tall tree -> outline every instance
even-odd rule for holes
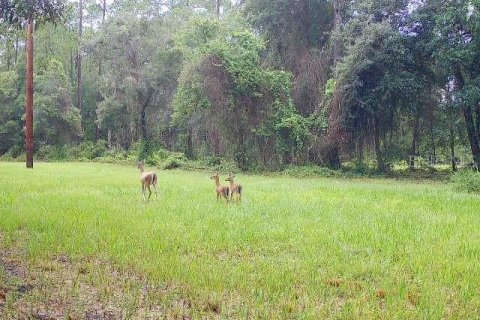
[[[35,0],[31,1],[25,0],[3,0],[0,9],[0,19],[12,24],[20,25],[26,22],[27,42],[26,59],[27,63],[26,72],[26,105],[25,109],[26,115],[26,164],[27,168],[33,168],[33,153],[34,149],[33,142],[33,56],[34,44],[33,35],[35,22],[44,22],[46,21],[55,22],[59,20],[64,10],[64,1],[58,0],[45,0],[39,1]]]
[[[77,53],[77,106],[80,111],[82,111],[82,56],[80,46],[81,40],[82,42],[83,24],[83,0],[79,0],[78,7],[78,27],[79,47]]]

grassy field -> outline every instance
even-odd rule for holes
[[[366,180],[300,179],[238,175],[237,180],[245,186],[242,204],[216,202],[213,183],[206,172],[158,171],[160,195],[146,204],[140,194],[139,173],[135,167],[92,164],[37,163],[33,171],[27,171],[22,163],[0,163],[0,318],[40,317],[82,319],[229,318],[233,319],[260,318],[316,319],[321,318],[362,319],[467,319],[480,318],[480,200],[479,196],[455,192],[447,184],[385,180]]]

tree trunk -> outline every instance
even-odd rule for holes
[[[106,10],[106,0],[103,0],[102,15],[102,26],[103,26],[105,22]],[[99,62],[98,75],[101,76],[102,74],[102,58],[101,54],[99,58]]]
[[[146,99],[141,107],[140,117],[141,131],[142,139],[146,142],[148,138],[147,129],[147,116],[146,111],[149,105],[153,95],[153,89],[149,89],[147,95]],[[141,98],[143,95],[142,93],[139,98],[141,102]]]
[[[221,17],[220,16],[221,0],[216,0],[216,13],[217,17]]]
[[[337,92],[335,92],[329,107],[329,112],[327,136],[327,143],[324,152],[327,156],[326,157],[330,167],[335,168],[341,167],[340,156],[341,139],[343,138],[344,129],[341,126],[343,114],[342,110],[343,106],[343,97]],[[345,0],[334,0],[334,27],[335,33],[340,33],[342,27],[344,7],[345,7]],[[333,40],[333,69],[335,69],[338,60],[341,56],[342,47],[340,38],[338,38]]]
[[[410,170],[414,170],[415,168],[415,162],[414,157],[417,156],[418,152],[419,130],[419,119],[418,112],[414,117],[414,121],[412,135],[412,142],[410,152],[410,160],[409,167],[410,165]]]
[[[480,166],[480,148],[478,138],[474,124],[473,118],[472,111],[470,106],[468,106],[463,109],[463,112],[467,129],[468,136],[474,162],[477,168]]]
[[[476,168],[480,168],[480,147],[479,143],[478,134],[474,121],[473,112],[471,106],[464,106],[463,113],[467,130],[469,141],[474,162]],[[455,74],[457,82],[458,90],[461,90],[464,86],[465,82],[462,74],[460,69],[457,66],[456,74]]]
[[[427,107],[428,113],[429,127],[431,150],[431,163],[432,165],[436,165],[437,160],[436,159],[436,154],[435,135],[435,131],[434,133],[435,125],[435,103],[432,99],[428,99],[427,103],[428,105],[428,109]]]
[[[454,126],[453,115],[450,119],[450,129],[449,127],[450,135],[450,145],[451,159],[452,171],[455,172],[457,171],[455,156],[455,143]]]
[[[480,102],[476,107],[476,124],[477,138],[480,142]]]
[[[365,139],[363,135],[360,135],[358,139],[358,143],[357,158],[357,163],[359,164],[363,164],[364,162],[364,141]]]
[[[345,6],[345,0],[334,0],[334,30],[336,35],[338,36],[341,31],[341,30],[343,23],[343,14]],[[338,37],[334,40],[333,45],[333,53],[334,67],[336,66],[337,62],[341,55],[342,47],[341,43],[342,39]]]
[[[18,31],[16,34],[15,48],[15,52],[14,61],[15,66],[17,65],[18,57],[19,40]]]
[[[374,122],[374,144],[375,150],[378,166],[378,171],[383,172],[387,171],[387,167],[384,159],[381,145],[380,132],[379,125],[380,127],[380,122],[378,118],[376,118]]]
[[[9,36],[7,36],[6,43],[6,57],[7,71],[9,71],[12,63],[12,57],[11,46],[13,46],[13,44]]]
[[[82,113],[82,58],[81,53],[79,48],[77,53],[77,106]],[[83,28],[83,0],[79,0],[78,16],[79,18],[78,30],[79,40],[79,46],[80,47],[82,36]]]
[[[26,135],[26,168],[33,168],[33,153],[34,149],[33,142],[33,57],[34,59],[33,52],[33,26],[34,22],[32,17],[28,19],[27,32],[27,37],[26,68],[26,127],[25,131]]]

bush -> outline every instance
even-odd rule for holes
[[[345,176],[341,172],[333,170],[328,168],[317,166],[301,166],[303,167],[296,166],[292,166],[285,169],[282,173],[288,176],[305,178],[303,177],[340,177]]]
[[[58,146],[46,145],[41,147],[40,147],[38,151],[35,153],[36,158],[45,161],[58,161],[65,160],[68,158],[68,154],[67,149],[65,146]]]
[[[149,165],[155,166],[159,166],[166,161],[166,160],[172,153],[169,151],[164,149],[160,149],[155,151],[149,156],[145,159],[145,162]]]
[[[221,164],[221,158],[217,156],[210,156],[212,157],[207,157],[205,162],[208,167],[213,167],[222,165]]]
[[[452,176],[451,180],[457,190],[469,192],[480,193],[480,173],[478,172],[465,171],[461,171]]]
[[[103,157],[107,151],[108,146],[106,140],[98,140],[95,144],[91,141],[87,141],[83,142],[76,147],[70,148],[70,157],[77,160],[92,160],[99,157]]]
[[[163,165],[163,169],[165,170],[169,170],[179,168],[185,166],[187,160],[186,156],[182,153],[172,153],[165,161]]]

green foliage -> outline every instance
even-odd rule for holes
[[[19,92],[19,77],[15,71],[8,71],[4,72],[0,72],[0,152],[0,156],[12,148],[11,153],[14,157],[20,153],[23,149],[23,141],[22,137],[19,133],[22,129],[23,123],[19,121],[23,113],[23,109],[21,104],[18,100]]]
[[[186,160],[187,160],[185,156],[181,153],[174,153],[170,155],[169,155],[163,164],[163,168],[164,170],[168,170],[180,168],[185,165]]]
[[[475,193],[480,193],[480,172],[474,172],[465,170],[459,172],[452,176],[451,181],[457,190]]]
[[[292,76],[289,72],[267,69],[261,66],[261,54],[265,47],[263,41],[247,28],[235,29],[221,22],[195,19],[189,27],[190,31],[177,40],[188,49],[191,62],[183,71],[174,103],[173,124],[187,126],[199,125],[190,121],[196,118],[209,118],[217,123],[216,128],[228,142],[232,151],[231,155],[236,161],[238,166],[244,170],[256,165],[255,157],[260,148],[259,144],[272,143],[281,149],[281,154],[295,154],[309,137],[310,121],[297,113],[291,98]],[[195,36],[199,31],[204,37]],[[272,163],[263,163],[265,167]],[[196,42],[188,41],[195,38]]]
[[[312,166],[292,166],[285,168],[282,172],[283,175],[291,177],[306,178],[317,177],[336,178],[340,178],[345,176],[339,171],[338,171],[323,167],[311,165]]]
[[[92,160],[101,157],[105,155],[107,151],[107,142],[104,140],[98,140],[97,142],[87,141],[81,143],[77,146],[71,148],[70,153],[70,157],[76,160]]]
[[[69,151],[66,146],[52,145],[43,145],[45,146],[40,147],[38,151],[35,153],[35,157],[40,160],[45,161],[64,161],[68,159],[68,155]],[[74,150],[70,150],[73,151],[74,153]]]
[[[43,145],[60,145],[70,143],[82,135],[80,111],[73,106],[71,96],[72,88],[64,71],[63,66],[59,61],[52,59],[47,70],[37,74],[36,78],[35,95],[34,100],[36,113],[34,119],[34,133],[38,144]]]

